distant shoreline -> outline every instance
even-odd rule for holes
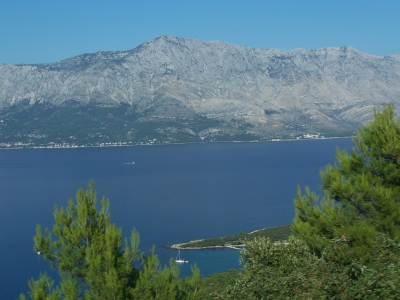
[[[228,248],[238,250],[242,250],[245,246],[246,241],[255,239],[257,237],[265,237],[270,238],[274,242],[282,242],[287,240],[291,233],[290,226],[292,225],[288,224],[284,225],[259,229],[247,233],[241,232],[236,235],[222,237],[203,239],[193,240],[181,243],[173,244],[169,246],[163,246],[164,248],[180,250],[203,250],[207,249]]]
[[[224,248],[228,248],[236,250],[241,250],[246,246],[242,244],[240,245],[234,245],[218,246],[214,246],[196,247],[189,247],[181,248],[180,245],[186,244],[184,243],[180,244],[176,244],[169,246],[163,246],[163,247],[168,249],[185,250],[200,250]],[[190,243],[189,241],[188,243]]]
[[[256,143],[279,142],[306,141],[313,140],[321,140],[342,139],[346,139],[351,138],[356,136],[346,136],[342,137],[328,137],[312,138],[290,139],[276,139],[260,141],[219,141],[197,142],[168,143],[152,144],[126,144],[104,145],[87,145],[55,146],[12,146],[8,147],[0,146],[0,150],[11,150],[34,149],[66,149],[89,148],[99,148],[122,147],[147,146],[154,146],[177,145],[196,144],[219,143]]]

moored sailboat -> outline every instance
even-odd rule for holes
[[[186,261],[182,259],[181,260],[180,254],[180,250],[178,250],[178,252],[177,256],[175,260],[176,263],[188,263],[188,261]]]

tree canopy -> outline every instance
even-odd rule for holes
[[[322,257],[317,257],[304,240],[291,236],[287,243],[274,243],[263,237],[249,242],[241,253],[241,260],[244,267],[244,271],[236,282],[221,293],[214,294],[214,299],[246,300],[271,299],[371,299],[398,299],[398,291],[400,287],[400,252],[399,241],[392,240],[383,235],[379,239],[380,244],[368,267],[356,260],[345,265],[326,260]],[[348,242],[338,239],[330,242],[327,246],[334,249],[348,246]]]
[[[322,188],[325,196],[321,200],[307,188],[304,196],[299,189],[295,200],[296,214],[292,227],[293,232],[306,241],[313,251],[318,255],[322,255],[323,250],[332,239],[347,239],[349,247],[344,254],[340,249],[330,254],[331,258],[340,261],[350,261],[354,259],[370,260],[374,250],[374,246],[379,234],[384,234],[391,238],[400,237],[400,121],[394,117],[394,109],[392,105],[384,105],[382,111],[374,110],[374,120],[361,127],[353,140],[354,147],[350,151],[337,149],[336,158],[338,162],[334,165],[329,165],[321,172]]]

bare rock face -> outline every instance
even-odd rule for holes
[[[249,47],[232,45],[217,41],[207,42],[170,36],[163,36],[147,42],[129,51],[103,52],[82,55],[51,64],[21,65],[0,65],[0,110],[11,107],[28,98],[30,106],[36,103],[60,105],[69,100],[106,105],[127,104],[141,114],[143,118],[190,118],[196,115],[226,122],[239,122],[251,125],[246,131],[260,135],[277,129],[307,126],[315,131],[347,131],[372,118],[373,107],[379,107],[383,103],[394,103],[396,108],[400,108],[400,56],[377,57],[360,52],[351,47],[331,48],[313,50],[297,49],[286,51],[275,49],[253,49]]]

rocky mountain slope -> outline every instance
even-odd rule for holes
[[[378,107],[383,103],[394,103],[396,108],[400,107],[400,55],[379,57],[366,54],[349,47],[319,49],[315,50],[297,49],[286,51],[275,49],[255,49],[245,46],[230,45],[219,41],[206,42],[170,36],[163,36],[147,42],[129,51],[103,52],[82,55],[51,64],[19,65],[0,64],[0,116],[3,133],[0,137],[0,142],[15,140],[18,135],[23,141],[23,136],[31,135],[30,142],[36,136],[50,136],[44,127],[36,124],[52,116],[38,113],[51,107],[68,122],[69,115],[77,116],[82,107],[93,106],[104,108],[104,112],[98,114],[106,119],[93,126],[93,132],[82,133],[88,135],[102,134],[95,131],[108,126],[107,120],[120,120],[120,125],[128,128],[117,140],[137,141],[134,132],[138,133],[143,124],[152,124],[143,135],[143,140],[151,140],[176,142],[180,140],[174,134],[190,136],[195,140],[206,140],[213,136],[223,140],[231,137],[247,135],[254,139],[265,139],[300,136],[306,134],[345,134],[351,132],[359,125],[371,118],[374,105]],[[124,106],[125,114],[113,119],[106,110]],[[25,114],[29,124],[22,133],[10,127],[20,123]],[[36,119],[29,120],[30,109],[36,110]],[[85,118],[100,119],[87,113]],[[108,134],[108,142],[114,139]]]

